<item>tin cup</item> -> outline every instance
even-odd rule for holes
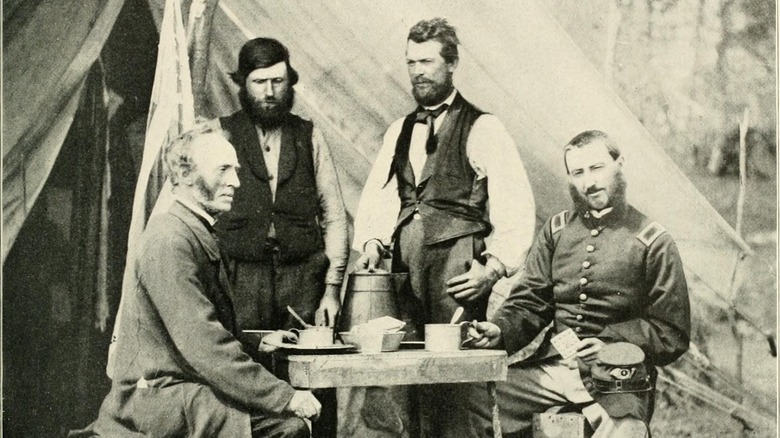
[[[313,326],[302,330],[296,329],[292,329],[290,330],[298,336],[298,345],[302,347],[320,347],[333,345],[333,328],[324,326]]]
[[[429,351],[442,352],[453,351],[457,351],[461,349],[461,344],[464,337],[463,335],[470,323],[466,321],[459,324],[449,324],[445,323],[435,324],[425,324],[425,349]]]

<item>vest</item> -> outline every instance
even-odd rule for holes
[[[319,204],[314,171],[312,136],[313,124],[290,113],[289,121],[282,126],[280,155],[278,168],[276,196],[273,201],[266,165],[255,126],[244,110],[230,116],[219,119],[223,129],[230,134],[230,142],[234,145],[240,166],[238,173],[241,186],[236,190],[231,211],[221,214],[216,224],[217,233],[232,259],[253,262],[268,260],[271,255],[267,240],[270,227],[273,222],[276,237],[279,260],[285,262],[300,260],[324,248],[324,243],[318,223]]]
[[[468,159],[466,147],[470,131],[475,121],[484,113],[469,103],[458,92],[436,136],[437,146],[435,151],[428,156],[421,175],[421,181],[416,182],[409,158],[409,149],[415,121],[415,112],[405,118],[397,143],[388,181],[395,175],[397,179],[401,208],[396,224],[395,233],[418,212],[421,217],[425,237],[423,243],[429,245],[472,234],[488,235],[492,228],[487,217],[487,177],[479,180]]]

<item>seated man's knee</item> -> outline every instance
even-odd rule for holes
[[[644,438],[649,437],[649,430],[647,424],[642,421],[642,420],[630,417],[626,417],[618,419],[613,419],[614,425],[614,437],[639,438]]]
[[[290,417],[281,422],[278,429],[278,435],[273,435],[282,438],[311,438],[311,432],[308,424],[303,419],[296,417]]]
[[[309,426],[305,420],[294,416],[288,416],[284,417],[266,417],[262,418],[254,417],[252,427],[252,438],[311,438],[311,432]]]

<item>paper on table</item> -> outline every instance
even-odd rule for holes
[[[361,326],[368,327],[375,330],[380,330],[386,332],[397,332],[401,330],[405,326],[405,322],[389,316],[383,316],[385,317],[376,318],[368,321],[365,323],[359,325]]]
[[[579,339],[572,329],[568,329],[563,332],[551,338],[551,343],[564,359],[566,359],[574,355],[577,351],[577,347],[579,343]]]

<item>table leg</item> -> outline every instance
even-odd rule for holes
[[[500,420],[498,398],[496,387],[496,382],[487,382],[487,389],[489,394],[493,401],[492,410],[492,426],[494,433],[494,438],[502,438],[502,433],[501,429]]]

